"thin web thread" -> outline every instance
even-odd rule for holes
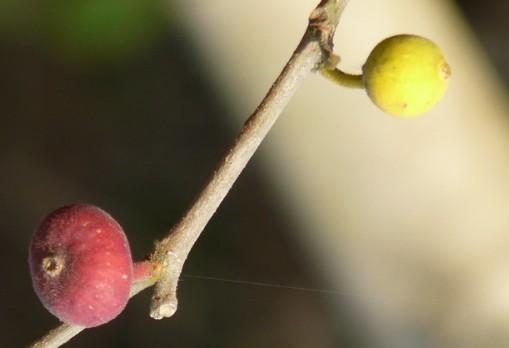
[[[203,280],[209,280],[214,281],[234,284],[254,286],[270,288],[283,289],[299,291],[313,293],[321,294],[334,295],[344,294],[344,291],[327,289],[313,288],[280,284],[253,281],[233,279],[224,278],[208,276],[189,274],[182,274],[183,278]]]
[[[302,292],[319,295],[338,296],[338,295],[352,297],[364,297],[367,295],[365,294],[344,290],[334,289],[312,288],[308,287],[294,286],[290,285],[273,283],[254,281],[243,280],[208,276],[192,274],[181,274],[182,278],[220,282],[241,285],[287,290]],[[408,293],[408,299],[413,299],[414,295]]]

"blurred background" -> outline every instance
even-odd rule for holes
[[[316,74],[308,78],[232,190],[191,253],[179,291],[180,309],[172,319],[155,321],[147,316],[151,289],[135,297],[120,317],[105,326],[85,331],[66,345],[70,347],[347,347],[455,347],[509,347],[509,111],[506,86],[509,80],[508,3],[501,1],[351,0],[336,35],[336,49],[344,69],[358,73],[371,48],[381,39],[397,33],[415,33],[432,38],[444,49],[454,73],[445,99],[425,117],[404,121],[380,113],[360,90],[341,90]],[[0,186],[0,270],[2,277],[0,308],[0,347],[22,347],[59,324],[38,301],[31,287],[27,263],[27,246],[33,230],[47,213],[70,202],[94,203],[111,213],[125,227],[136,259],[142,259],[185,210],[298,43],[317,1],[217,0],[211,2],[159,0],[0,0]],[[192,275],[328,290],[332,292],[304,291],[197,278]]]

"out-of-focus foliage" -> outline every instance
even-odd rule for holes
[[[117,64],[138,56],[149,49],[167,28],[168,21],[168,3],[164,3],[157,0],[54,0],[39,2],[28,0],[1,0],[0,5],[0,37],[34,43],[44,49],[52,57],[63,64],[83,66],[110,64]]]
[[[36,5],[34,4],[27,4],[33,1],[27,0],[2,0],[0,3],[0,39],[5,39],[9,38],[13,40],[19,39],[26,35],[28,31],[33,31],[36,20],[37,6],[27,6],[30,5]]]
[[[108,61],[127,58],[132,55],[143,51],[146,46],[151,44],[162,26],[160,25],[162,21],[158,14],[156,3],[150,0],[63,0],[54,2],[53,6],[45,8],[44,27],[48,34],[46,38],[49,47],[55,51],[59,56],[78,62],[95,61]]]

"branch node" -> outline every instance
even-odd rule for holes
[[[333,40],[336,28],[339,22],[339,18],[346,3],[346,1],[336,0],[322,0],[318,6],[312,11],[309,17],[309,29],[314,37],[318,40],[324,58],[323,59],[322,64],[329,69],[334,69],[339,62],[339,57],[333,53]]]
[[[151,308],[150,315],[153,319],[159,320],[164,318],[168,318],[174,315],[177,310],[178,302],[175,296],[168,296],[164,298],[152,297],[153,304]]]

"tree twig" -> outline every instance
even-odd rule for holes
[[[192,247],[230,189],[297,89],[305,77],[320,64],[332,58],[332,39],[342,10],[347,2],[339,0],[332,1],[323,0],[311,14],[308,28],[297,48],[279,76],[255,111],[246,122],[235,142],[221,162],[219,166],[187,212],[181,219],[170,231],[167,237],[157,243],[155,251],[152,256],[152,260],[162,266],[161,278],[156,284],[152,299],[150,315],[156,319],[173,316],[177,308],[177,285],[185,261]]]
[[[322,0],[309,16],[309,24],[303,37],[290,59],[262,101],[244,125],[239,135],[203,189],[189,209],[175,226],[169,231],[168,235],[157,243],[151,257],[151,261],[160,267],[160,276],[156,283],[150,310],[151,317],[158,319],[172,316],[177,308],[177,286],[184,263],[194,244],[230,189],[293,95],[308,74],[323,64],[333,68],[338,61],[332,52],[334,33],[344,8],[349,0]],[[63,324],[32,345],[31,347],[43,348],[58,347],[83,330],[83,328],[67,324]],[[147,283],[131,293],[131,297],[151,284]]]

